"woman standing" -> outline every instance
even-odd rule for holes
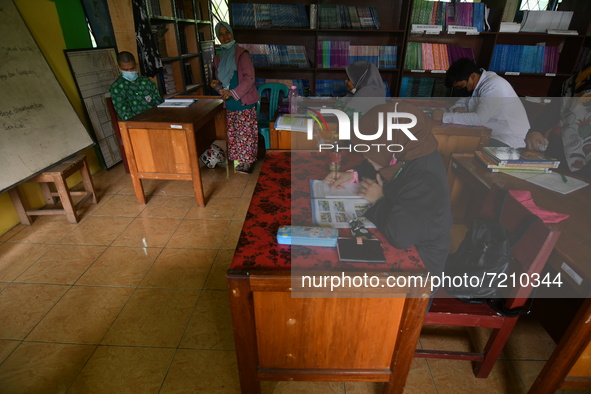
[[[344,99],[343,106],[346,112],[358,112],[362,115],[375,106],[385,103],[386,92],[382,78],[377,67],[372,63],[365,61],[357,61],[346,67],[347,78],[346,81],[347,89],[351,92]]]
[[[257,158],[258,134],[256,104],[260,99],[254,83],[255,79],[254,68],[250,55],[245,49],[237,45],[234,39],[232,27],[225,22],[219,22],[214,29],[221,44],[221,52],[213,58],[217,79],[211,82],[211,86],[218,91],[225,101],[227,111],[226,120],[226,128],[229,159],[234,161],[235,171],[243,173],[251,173],[253,164]]]

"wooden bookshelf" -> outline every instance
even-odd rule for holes
[[[380,29],[321,29],[317,23],[316,28],[278,28],[234,27],[234,34],[237,42],[248,44],[302,45],[306,47],[310,67],[306,69],[273,67],[256,68],[256,78],[274,79],[278,78],[301,79],[308,79],[313,93],[318,79],[344,80],[346,76],[344,68],[321,68],[317,63],[318,41],[349,41],[350,45],[383,46],[398,46],[397,67],[393,69],[380,69],[383,80],[388,83],[392,97],[400,94],[402,77],[435,78],[441,81],[445,74],[440,72],[414,72],[404,67],[409,42],[424,43],[436,43],[471,48],[474,53],[477,64],[488,70],[490,66],[496,45],[536,45],[543,43],[547,46],[560,47],[560,53],[557,73],[522,73],[515,75],[499,72],[504,77],[513,85],[518,94],[538,96],[559,96],[562,84],[574,71],[579,54],[583,47],[591,47],[591,40],[585,36],[591,29],[588,16],[589,2],[584,0],[564,0],[558,10],[575,10],[570,29],[578,30],[578,35],[551,35],[543,33],[498,33],[499,26],[507,7],[511,7],[510,0],[481,0],[490,8],[489,21],[491,31],[481,32],[477,35],[469,35],[462,33],[451,34],[444,32],[436,35],[411,32],[412,13],[417,0],[369,0],[361,5],[375,7],[380,23]],[[292,0],[230,0],[229,5],[232,19],[232,4],[242,3],[259,4],[303,4],[309,14],[311,4],[337,4],[358,6],[362,3],[357,0],[306,0],[302,2],[296,2]]]

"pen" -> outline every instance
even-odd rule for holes
[[[568,184],[569,183],[567,177],[565,175],[561,174],[562,179],[565,184]]]

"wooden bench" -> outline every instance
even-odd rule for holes
[[[46,171],[28,180],[28,182],[36,182],[40,183],[41,189],[47,203],[50,208],[34,210],[27,209],[23,203],[23,199],[17,187],[10,189],[9,194],[11,198],[22,224],[29,225],[32,223],[31,216],[44,215],[65,215],[69,223],[77,224],[79,220],[76,207],[87,199],[91,197],[93,204],[98,202],[91,176],[86,161],[86,156],[80,155],[64,161],[58,164]],[[84,187],[84,191],[70,191],[66,182],[67,178],[78,171],[80,171]],[[73,203],[72,196],[84,196],[77,204]],[[57,191],[53,192],[50,190],[49,183],[54,183]],[[60,197],[57,203],[55,197]]]

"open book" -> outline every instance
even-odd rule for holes
[[[168,107],[179,108],[184,108],[188,107],[198,99],[176,99],[172,98],[174,99],[167,99],[162,103],[157,106],[160,107],[164,108]]]
[[[366,228],[375,228],[375,225],[364,217],[364,214],[372,204],[368,201],[356,195],[359,184],[348,184],[344,189],[332,189],[321,180],[310,180],[310,185],[313,220],[315,225],[327,227],[340,228],[349,228],[349,220],[356,218],[362,221]]]

